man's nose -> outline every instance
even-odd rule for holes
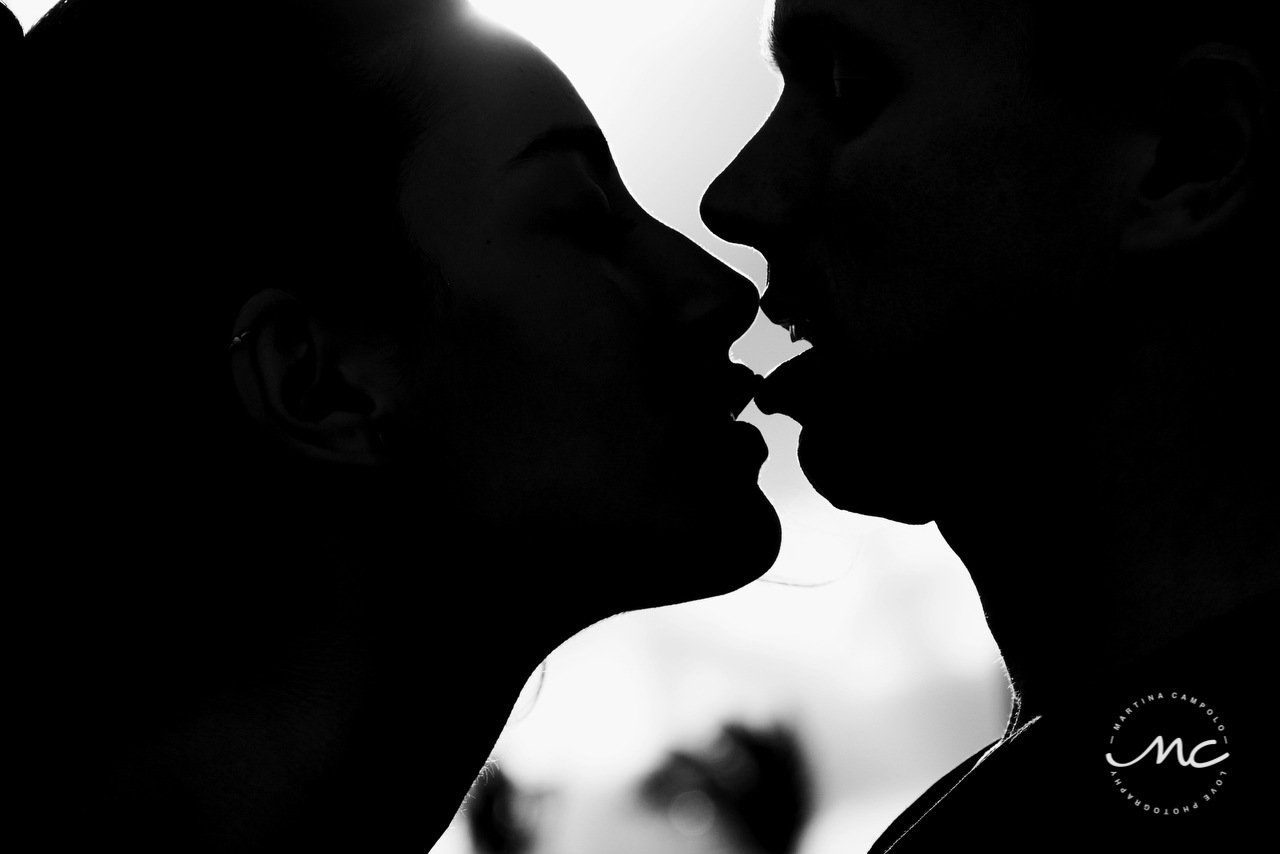
[[[802,177],[798,172],[801,160],[787,153],[787,116],[784,112],[784,103],[780,102],[764,125],[709,187],[702,200],[700,210],[703,221],[712,232],[728,242],[752,246],[767,256],[792,216],[798,187],[794,186]]]

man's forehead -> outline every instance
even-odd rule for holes
[[[993,26],[999,19],[1016,22],[1018,5],[1007,0],[967,0],[957,3],[946,0],[773,0],[773,9],[768,29],[771,39],[793,27],[812,23],[845,30],[875,43],[894,48],[894,52],[919,53],[949,42],[953,45],[975,43],[995,29],[1005,29]]]
[[[769,32],[776,34],[798,24],[813,22],[838,23],[846,27],[862,29],[873,28],[877,22],[882,22],[887,12],[892,13],[892,8],[886,9],[880,7],[896,5],[891,2],[886,4],[883,0],[774,0],[772,13],[770,17]],[[899,0],[901,4],[911,5],[912,0]]]
[[[994,12],[1005,11],[1016,5],[1005,0],[967,0],[957,3],[946,0],[772,0],[772,20],[774,24],[787,19],[812,15],[837,16],[853,21],[908,22],[922,15],[955,22],[963,22],[989,19]]]
[[[775,25],[780,21],[813,13],[831,13],[852,12],[858,9],[876,5],[876,0],[773,0],[773,21]]]
[[[891,20],[885,20],[886,15],[892,17],[894,3],[883,0],[774,0],[773,9],[766,32],[768,52],[776,63],[781,61],[784,55],[803,50],[810,46],[814,34],[820,32],[839,40],[875,42],[887,48],[890,39],[884,39],[877,34],[886,31],[891,37],[895,28]]]
[[[795,7],[799,5],[798,0],[774,0],[773,7],[773,12],[774,20],[785,16],[793,11]]]

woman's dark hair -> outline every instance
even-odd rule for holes
[[[232,384],[227,349],[235,316],[247,297],[267,287],[283,288],[342,329],[394,342],[406,369],[429,342],[429,321],[442,295],[439,274],[408,234],[399,204],[406,159],[439,111],[440,93],[429,87],[431,58],[419,31],[456,12],[456,0],[262,0],[244,7],[149,0],[62,0],[27,34],[27,235],[29,361],[45,417],[34,439],[45,442],[71,492],[93,494],[101,511],[139,500],[143,513],[166,513],[179,495],[214,495],[234,482],[240,502],[248,485],[277,474],[307,494],[333,479],[289,460],[249,422]]]
[[[414,28],[435,26],[458,7],[454,0],[260,0],[239,6],[163,0],[62,0],[28,33],[22,170],[23,242],[12,249],[11,310],[17,341],[17,436],[27,576],[40,579],[30,603],[57,603],[26,634],[49,690],[63,757],[46,763],[77,828],[154,815],[156,837],[200,826],[182,812],[195,796],[164,780],[147,782],[145,805],[112,800],[122,746],[182,723],[205,695],[235,685],[269,684],[279,654],[344,600],[350,579],[370,570],[352,551],[405,524],[390,515],[406,502],[382,472],[357,472],[296,457],[249,418],[234,387],[228,350],[234,321],[246,297],[271,286],[290,291],[316,313],[351,331],[394,341],[410,365],[416,348],[428,346],[439,277],[406,232],[400,201],[406,161],[440,108],[442,92],[432,90],[430,39]],[[396,572],[395,555],[378,555],[376,572]]]

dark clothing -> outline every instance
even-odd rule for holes
[[[976,753],[930,788],[882,834],[870,851],[903,854],[981,847],[983,839],[1002,850],[1097,852],[1123,851],[1202,852],[1273,850],[1280,788],[1280,733],[1274,725],[1280,710],[1280,692],[1275,691],[1275,629],[1280,616],[1280,593],[1261,596],[1134,663],[1074,688],[1071,697],[1017,732]],[[1163,741],[1147,751],[1157,734]]]

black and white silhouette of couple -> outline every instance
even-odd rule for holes
[[[781,525],[756,481],[767,450],[757,429],[736,419],[749,402],[800,423],[799,462],[812,485],[840,510],[937,527],[969,571],[1008,672],[1015,703],[1005,734],[941,779],[887,829],[873,851],[937,851],[971,842],[1037,850],[1253,850],[1275,791],[1269,679],[1280,576],[1275,409],[1275,32],[1256,3],[775,0],[766,26],[783,88],[771,115],[705,192],[700,214],[715,235],[761,252],[770,270],[765,292],[644,211],[622,183],[603,134],[566,76],[532,44],[477,16],[463,0],[264,0],[245,6],[151,0],[62,0],[31,31],[6,30],[9,137],[11,334],[19,347],[12,447],[21,575],[40,592],[22,600],[36,750],[42,838],[169,851],[391,850],[429,847],[455,815],[529,674],[565,638],[611,615],[729,593],[766,573],[780,550]],[[1203,769],[1162,745],[1205,741],[1155,724],[1151,774],[1207,774],[1174,804],[1106,763],[1120,714],[1134,733],[1157,692],[1207,700],[1229,739],[1197,754],[1229,757]],[[813,347],[762,378],[728,356],[759,311]]]

